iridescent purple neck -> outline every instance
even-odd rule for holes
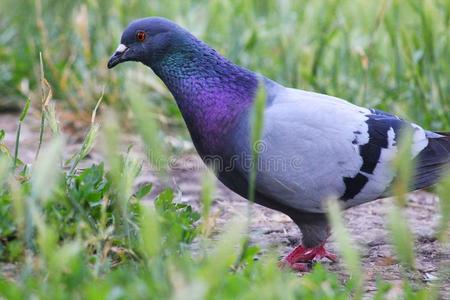
[[[235,65],[221,56],[214,50],[202,42],[192,37],[192,43],[182,49],[167,56],[155,65],[151,66],[155,73],[161,78],[173,95],[181,111],[196,147],[201,155],[217,154],[218,149],[223,147],[224,136],[235,126],[241,114],[246,112],[251,105],[257,90],[258,80],[256,75],[250,71]]]

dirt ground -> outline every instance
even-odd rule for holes
[[[386,220],[385,215],[391,199],[387,198],[379,200],[353,208],[345,212],[346,224],[362,255],[362,261],[366,277],[366,292],[368,296],[376,291],[375,282],[378,276],[400,287],[404,274],[394,255],[386,228]],[[434,234],[439,217],[438,208],[438,199],[434,194],[424,191],[418,191],[409,195],[409,202],[406,211],[410,227],[415,235],[415,244],[418,274],[415,278],[418,285],[431,282],[437,278],[439,269],[443,266],[450,266],[450,249],[441,249]],[[274,249],[282,256],[286,254],[300,241],[301,234],[297,228],[287,216],[277,212],[254,204],[252,212],[250,238],[252,242],[260,247],[263,252]],[[170,184],[181,192],[181,201],[191,204],[197,209],[199,205],[200,180],[205,168],[200,159],[194,153],[178,156],[170,174]],[[215,231],[220,232],[226,222],[234,216],[247,208],[247,201],[233,193],[218,182],[212,212],[215,217]],[[19,153],[22,160],[30,163],[33,159],[35,150],[37,146],[39,122],[37,118],[30,117],[26,121],[22,131],[21,146]],[[0,129],[6,130],[6,145],[13,150],[18,116],[11,114],[0,114]],[[87,128],[82,128],[77,125],[63,123],[68,139],[67,153],[78,150],[81,141],[79,132],[85,132]],[[156,195],[163,187],[152,170],[145,166],[142,174],[137,182],[152,182],[156,187],[150,197]],[[340,263],[323,262],[329,270],[337,272],[345,280],[345,271]],[[447,274],[442,293],[445,299],[450,295],[450,280]],[[139,139],[134,136],[125,136],[124,141],[124,149],[131,143],[139,145]],[[85,164],[101,160],[101,151],[95,150]],[[332,251],[336,249],[332,236],[327,246]],[[6,265],[2,270],[7,271]],[[145,158],[142,153],[138,154]],[[135,150],[141,148],[137,146]]]

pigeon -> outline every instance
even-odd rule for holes
[[[335,262],[337,257],[323,246],[331,234],[324,205],[329,198],[339,199],[342,207],[346,209],[387,196],[395,176],[391,163],[398,151],[398,143],[404,130],[411,130],[411,160],[416,164],[411,190],[420,189],[435,184],[450,165],[450,133],[432,132],[392,114],[378,110],[361,107],[335,97],[286,87],[263,76],[233,63],[182,27],[167,19],[159,17],[149,17],[132,21],[123,32],[120,44],[108,62],[109,70],[122,62],[131,61],[140,62],[149,67],[165,84],[173,96],[180,110],[198,154],[208,165],[213,165],[219,180],[232,191],[248,199],[253,149],[252,142],[252,113],[259,89],[264,89],[266,98],[263,114],[263,126],[257,150],[255,189],[255,202],[266,207],[279,211],[289,216],[302,232],[302,243],[281,260],[280,264],[298,271],[309,271],[312,262],[325,258]]]

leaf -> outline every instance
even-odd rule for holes
[[[81,160],[82,160],[90,153],[94,146],[98,133],[99,129],[99,125],[93,122],[85,138],[79,151],[72,156],[73,157],[66,162],[69,163],[72,161],[72,164],[69,172],[68,173],[69,175],[73,175],[73,174],[76,170],[76,168]]]
[[[30,107],[31,101],[28,97],[25,104],[25,105],[21,113],[19,118],[19,122],[23,122],[27,114]]]
[[[74,178],[74,185],[69,188],[69,193],[82,205],[89,203],[89,207],[100,203],[109,186],[104,176],[104,167],[103,163],[98,165],[92,165],[91,167],[84,170],[79,175]]]
[[[48,105],[47,103],[43,112],[44,116],[47,121],[47,123],[49,126],[53,134],[59,134],[60,131],[59,126],[59,122],[56,116],[55,104],[53,103],[49,103]]]
[[[138,200],[140,200],[150,193],[150,192],[152,188],[152,184],[151,183],[147,183],[142,185],[138,188],[138,189],[134,195]]]
[[[196,236],[198,231],[194,223],[198,221],[201,215],[197,212],[193,210],[191,206],[186,204],[174,202],[174,195],[172,189],[167,189],[160,193],[160,194],[154,202],[156,211],[161,218],[161,223],[162,233],[164,231],[166,243],[175,248],[179,248],[182,243],[191,243]]]

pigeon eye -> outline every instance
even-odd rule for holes
[[[146,36],[145,32],[143,31],[139,31],[136,33],[136,37],[137,41],[142,42],[145,40]]]

